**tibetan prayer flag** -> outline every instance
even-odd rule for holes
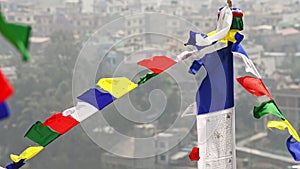
[[[44,147],[46,146],[60,136],[60,134],[51,130],[49,127],[45,126],[44,127],[40,121],[38,121],[29,129],[25,135],[25,137],[26,137],[36,143]]]
[[[128,93],[132,90],[136,88],[138,85],[134,83],[128,79],[124,77],[120,77],[116,78],[104,78],[99,80],[97,84],[97,85],[103,89],[108,92],[116,98],[119,98]]]
[[[194,60],[191,67],[190,68],[189,73],[193,74],[193,75],[197,74],[203,65],[203,63],[201,59],[197,60]]]
[[[276,128],[280,130],[285,130],[287,128],[289,132],[289,134],[293,136],[293,138],[297,140],[299,143],[300,141],[300,140],[299,136],[297,132],[291,124],[286,120],[281,120],[283,121],[269,121],[267,125],[267,126],[269,129],[274,128]]]
[[[81,122],[86,119],[98,112],[98,109],[91,105],[91,104],[84,102],[78,102],[75,108],[75,112],[72,113],[71,116],[78,121]]]
[[[18,162],[16,164],[15,162],[10,164],[5,167],[8,169],[18,169],[22,167],[22,166],[26,164],[23,162],[26,160],[23,159]]]
[[[6,101],[13,93],[13,89],[11,85],[8,80],[7,80],[5,76],[2,72],[0,68],[0,103]]]
[[[138,85],[139,85],[143,84],[149,80],[153,77],[157,76],[158,75],[152,72],[149,72],[145,75],[140,77],[140,79],[138,83]]]
[[[189,39],[188,42],[184,44],[185,46],[190,45],[194,46],[194,48],[195,46],[197,50],[200,50],[208,46],[204,46],[202,47],[203,46],[198,46],[196,43],[196,34],[197,36],[199,35],[203,37],[203,38],[207,38],[207,35],[203,33],[199,33],[191,31],[190,31],[189,35]]]
[[[26,26],[9,23],[7,23],[2,15],[1,10],[0,13],[0,32],[9,42],[13,44],[18,51],[22,54],[23,58],[24,61],[28,61],[30,58],[30,56],[27,50],[27,49],[29,45],[29,40],[31,29],[31,27],[30,26]]]
[[[62,113],[58,113],[53,115],[49,118],[43,123],[43,126],[47,126],[51,128],[53,130],[62,135],[74,127],[78,124],[79,124],[79,122],[73,118],[69,116],[63,116]]]
[[[97,89],[95,88],[91,88],[93,89],[90,89],[78,97],[77,98],[92,105],[98,109],[99,110],[101,110],[108,105],[114,101],[115,99],[111,94],[107,93],[103,93]]]
[[[240,44],[244,38],[244,36],[238,32],[237,32],[234,37],[236,40],[237,41],[233,44],[232,49],[233,55],[236,57],[240,57],[243,61],[245,65],[245,68],[246,72],[249,72],[253,74],[258,78],[260,79],[261,77],[252,61],[249,57],[247,53],[244,49],[242,45]]]
[[[193,74],[197,73],[202,65],[206,70],[207,74],[200,86],[197,93],[196,98],[198,114],[205,114],[210,112],[214,112],[230,108],[234,106],[234,102],[233,69],[233,55],[231,51],[232,43],[228,43],[228,46],[224,48],[209,54],[207,54],[201,59],[194,61],[192,66],[191,66],[190,70]]]
[[[4,103],[0,103],[0,119],[6,118],[9,117],[9,109],[6,103],[7,102],[2,102]]]
[[[198,161],[200,159],[199,152],[199,148],[198,147],[194,147],[191,152],[190,151],[189,157],[191,161]]]
[[[158,74],[159,74],[166,70],[170,67],[177,63],[177,62],[172,59],[165,56],[154,56],[154,57],[147,59],[141,60],[143,61],[138,62],[138,65],[145,67],[152,71],[153,73]]]
[[[272,100],[273,100],[273,98],[265,86],[262,80],[254,77],[248,76],[243,76],[245,77],[237,78],[237,80],[244,88],[246,90],[253,95],[258,96],[262,96],[266,95],[267,96]]]
[[[290,136],[287,140],[286,145],[288,150],[293,157],[296,161],[300,161],[300,142],[294,141],[293,140],[293,136]]]
[[[11,160],[16,163],[23,159],[26,161],[32,158],[42,151],[45,148],[41,146],[33,146],[31,147],[30,147],[23,151],[19,156],[12,154],[10,156]]]
[[[286,119],[282,113],[281,113],[273,99],[269,101],[263,102],[261,105],[257,106],[254,107],[253,111],[254,117],[258,119],[265,115],[270,114],[272,114],[282,119]]]
[[[252,73],[254,75],[258,78],[261,79],[261,75],[260,75],[251,59],[247,58],[249,57],[241,53],[237,52],[233,52],[233,55],[236,57],[238,57],[242,59],[245,65],[245,71],[248,72]]]

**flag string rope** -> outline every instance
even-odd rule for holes
[[[32,158],[40,152],[49,144],[60,136],[64,134],[82,121],[94,114],[95,112],[88,114],[83,120],[74,116],[72,116],[72,111],[76,113],[76,108],[72,109],[70,114],[66,114],[62,113],[55,114],[49,118],[43,123],[38,121],[29,129],[25,136],[30,139],[34,142],[38,144],[38,146],[32,146],[23,151],[19,156],[11,154],[11,160],[14,162],[6,166],[7,169],[21,168],[25,163],[24,162]],[[79,96],[78,99],[82,100],[90,105],[95,106],[96,104],[97,111],[104,108],[115,100],[119,98],[128,93],[147,81],[151,78],[161,73],[179,62],[164,56],[157,57],[153,57],[152,59],[146,59],[138,63],[139,65],[153,67],[151,68],[147,68],[152,71],[140,78],[140,80],[137,84],[131,81],[126,78],[119,79],[115,78],[108,78],[100,79],[98,83],[99,86],[109,93],[102,93],[96,89],[90,89],[91,92],[100,97],[106,98],[108,100],[103,106],[102,104],[100,108],[97,102],[94,105],[90,102],[84,101],[84,95]],[[281,122],[272,122],[268,124],[268,128],[274,127],[283,130],[287,127],[291,136],[288,140],[291,140],[291,137],[299,141],[299,136],[295,130],[284,117]],[[114,80],[117,80],[130,87],[130,89],[125,91],[120,90],[116,92],[108,89],[114,86],[107,86],[110,82],[114,83]],[[184,56],[181,55],[180,57],[186,59],[195,53],[194,51],[192,52],[185,52]],[[160,67],[155,67],[155,65],[151,65],[152,61],[158,63],[163,60],[163,62],[169,64],[161,65],[160,63]],[[272,102],[268,102],[261,107],[254,107],[258,110],[264,109],[262,108]],[[227,0],[228,5],[231,9],[232,5],[232,0]],[[291,153],[296,160],[298,160],[294,155],[294,149]],[[295,144],[300,142],[290,142],[289,141],[290,145]],[[273,100],[275,108],[277,107]],[[39,138],[42,134],[43,138]],[[279,113],[281,113],[278,108]],[[263,85],[264,86],[263,82],[261,81]]]

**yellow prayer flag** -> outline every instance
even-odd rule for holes
[[[269,129],[274,128],[276,128],[280,130],[286,130],[284,129],[288,128],[288,131],[293,137],[295,139],[299,142],[300,142],[300,140],[299,136],[297,132],[294,128],[287,120],[282,120],[284,121],[269,121],[267,125],[267,126]]]
[[[233,29],[228,32],[228,33],[223,39],[219,40],[219,42],[226,43],[229,41],[234,43],[236,42],[235,35],[238,31],[239,33],[239,30],[235,29]],[[216,34],[216,29],[215,31],[210,32],[206,35],[208,36],[211,36],[215,34]]]
[[[23,151],[19,156],[17,155],[11,154],[10,157],[12,161],[16,163],[23,159],[26,161],[34,157],[35,156],[45,148],[41,146],[33,146],[31,147],[30,147]]]
[[[120,77],[116,78],[104,78],[99,80],[97,84],[97,85],[103,89],[108,92],[116,98],[119,98],[128,93],[132,90],[136,88],[138,85],[134,83],[128,79],[124,77]]]

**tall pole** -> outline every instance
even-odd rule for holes
[[[235,118],[234,95],[234,70],[232,48],[232,42],[228,42],[227,46],[212,53],[206,54],[204,59],[201,60],[203,65],[206,70],[207,74],[203,80],[196,96],[198,112],[197,119],[198,143],[200,159],[198,162],[198,169],[209,169],[213,168],[232,169],[236,169],[235,133]],[[226,8],[225,11],[221,12],[219,17],[224,19],[223,20],[219,19],[220,24],[224,23],[224,21],[230,22],[232,17],[227,14],[232,13],[231,9]],[[227,0],[228,7],[232,8],[232,0]],[[221,17],[222,14],[225,17]]]

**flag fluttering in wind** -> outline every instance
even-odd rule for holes
[[[154,56],[154,57],[147,59],[141,60],[143,61],[138,62],[138,65],[143,66],[147,68],[153,72],[153,73],[158,74],[159,74],[166,70],[170,67],[177,63],[177,62],[172,59],[165,56]]]
[[[262,96],[266,95],[267,96],[272,100],[273,100],[273,98],[265,86],[261,79],[260,79],[253,77],[249,76],[245,76],[243,77],[237,78],[237,80],[241,85],[243,87],[250,93],[256,96]]]
[[[21,160],[20,161],[16,163],[14,162],[6,166],[7,169],[19,169],[20,168],[24,165],[25,165],[24,161],[26,160],[23,159]]]
[[[205,55],[204,58],[194,61],[190,69],[193,74],[197,73],[200,69],[203,66],[207,72],[206,76],[202,82],[196,96],[197,107],[198,109],[198,114],[205,114],[205,113],[218,111],[234,107],[233,86],[233,56],[231,50],[231,44],[226,48],[224,48],[215,52]]]
[[[296,141],[292,141],[294,140],[293,136],[291,136],[287,139],[286,144],[287,148],[290,153],[292,156],[296,161],[300,161],[300,142]]]
[[[63,116],[62,113],[58,113],[53,115],[49,118],[41,125],[46,126],[47,126],[61,135],[65,133],[74,127],[78,124],[79,124],[79,122],[73,118],[69,116]]]
[[[269,129],[274,128],[276,128],[280,130],[285,130],[287,128],[290,135],[294,137],[293,138],[299,142],[300,142],[300,140],[299,136],[297,132],[294,128],[289,122],[288,120],[283,120],[281,121],[269,121],[267,125],[267,126]]]
[[[256,106],[255,106],[253,111],[254,117],[258,119],[265,115],[270,114],[274,115],[282,119],[286,119],[282,113],[281,113],[276,104],[274,100],[269,100],[271,101],[267,101],[260,104],[262,105]]]
[[[16,24],[8,23],[5,20],[0,10],[0,32],[10,43],[14,45],[14,46],[22,55],[24,61],[29,61],[30,57],[30,56],[27,50],[29,45],[29,40],[31,29],[31,27],[29,26],[25,26]]]
[[[43,122],[38,121],[29,129],[25,135],[25,137],[26,137],[32,141],[40,145],[41,146],[45,147],[46,146],[60,136],[60,134],[52,130],[47,126],[43,126],[42,123]]]
[[[144,84],[145,83],[152,78],[158,75],[152,72],[149,72],[145,75],[140,77],[140,79],[138,83],[138,85]]]
[[[0,103],[4,102],[10,97],[11,97],[14,91],[13,92],[13,88],[7,79],[4,75],[2,71],[1,70],[0,68]]]
[[[97,85],[103,89],[108,92],[116,98],[119,98],[128,93],[137,87],[139,86],[128,79],[124,77],[119,77],[117,78],[103,78],[98,81]]]
[[[189,156],[190,160],[194,161],[198,161],[200,159],[199,152],[199,148],[198,147],[194,147],[190,153]]]
[[[9,110],[8,106],[6,102],[9,97],[11,97],[14,91],[13,88],[1,70],[0,68],[0,119],[7,118],[9,115]]]
[[[11,154],[10,157],[13,162],[17,163],[22,160],[25,160],[26,161],[32,158],[42,151],[45,148],[41,146],[32,146],[28,148],[23,151],[19,156],[17,155]]]
[[[81,95],[77,97],[78,99],[88,103],[92,105],[99,110],[101,110],[108,105],[114,101],[115,99],[112,95],[108,93],[104,93],[95,88],[91,88],[93,89],[90,89]]]

